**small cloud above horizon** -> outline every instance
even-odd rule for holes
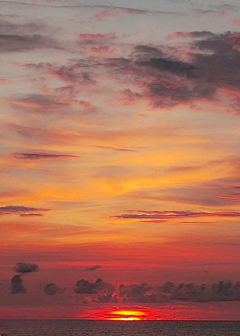
[[[37,272],[39,270],[39,266],[35,264],[26,263],[20,262],[18,262],[14,267],[15,272],[25,274],[23,273],[28,273]]]
[[[101,268],[101,266],[97,265],[93,266],[90,266],[85,268],[85,271],[94,271]]]

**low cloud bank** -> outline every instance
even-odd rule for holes
[[[106,289],[98,293],[94,298],[86,297],[83,302],[88,303],[92,302],[105,303],[109,302],[114,303],[161,303],[175,301],[204,302],[231,301],[240,301],[240,281],[234,284],[230,281],[222,281],[209,285],[204,284],[200,285],[192,283],[182,283],[178,285],[171,282],[167,282],[163,285],[154,287],[145,283],[145,282],[138,284],[128,285],[120,284],[117,291],[113,291]],[[95,294],[90,291],[85,294]]]
[[[74,292],[79,295],[83,295],[83,303],[87,304],[92,302],[101,303],[163,303],[177,301],[202,302],[235,301],[240,301],[240,280],[235,283],[229,280],[227,281],[220,281],[211,285],[203,284],[185,283],[175,284],[169,281],[162,284],[164,285],[152,286],[144,282],[137,284],[133,284],[129,285],[121,284],[116,288],[111,284],[106,282],[101,278],[97,278],[96,282],[89,282],[88,280],[82,279],[76,282]],[[14,294],[25,293],[26,289],[24,286],[20,275],[14,275],[10,281],[11,283],[11,293]],[[38,265],[34,264],[16,263],[14,270],[19,273],[23,274],[38,271]],[[50,282],[44,285],[43,290],[46,295],[54,295],[57,293],[64,293],[67,287],[61,288],[54,283]],[[100,267],[92,266],[93,270]]]

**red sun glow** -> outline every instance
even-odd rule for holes
[[[132,310],[113,310],[111,311],[104,311],[100,313],[101,317],[99,317],[99,320],[112,320],[131,321],[137,321],[149,319],[151,313],[146,311]]]

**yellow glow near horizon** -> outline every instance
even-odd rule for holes
[[[147,318],[149,314],[146,312],[134,310],[112,310],[114,311],[110,311],[100,312],[104,315],[103,319],[102,317],[99,319],[110,320],[133,321],[137,321],[145,319]]]
[[[109,314],[113,315],[117,315],[132,316],[145,316],[149,315],[145,312],[140,311],[128,310],[117,310],[115,311],[110,311]]]

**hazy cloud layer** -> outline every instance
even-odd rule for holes
[[[46,36],[36,35],[29,36],[25,35],[6,35],[0,34],[0,47],[1,53],[16,52],[30,51],[35,49],[48,48],[53,48],[58,49],[60,48],[56,42],[52,39]]]
[[[223,206],[228,206],[240,204],[240,193],[239,191],[240,179],[236,177],[237,178],[225,178],[201,183],[196,186],[189,186],[178,188],[174,187],[164,188],[157,188],[139,191],[131,194],[134,198],[159,201],[164,201],[166,202],[171,201],[179,203],[192,204],[204,206],[218,207]],[[185,172],[186,173],[199,170],[199,167],[173,167],[168,169],[168,173],[175,175]],[[235,158],[229,161],[229,165],[233,167],[234,171],[238,172],[239,168],[238,158]]]

